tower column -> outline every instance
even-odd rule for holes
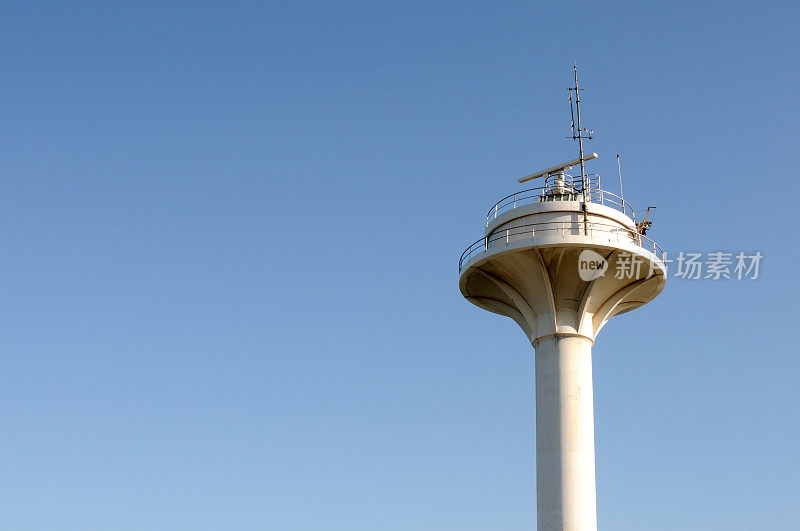
[[[591,339],[581,336],[544,337],[535,344],[536,445],[537,495],[538,530],[593,531],[597,530],[596,501]]]

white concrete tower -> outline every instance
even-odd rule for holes
[[[645,235],[648,223],[635,223],[633,209],[622,198],[600,188],[599,176],[585,174],[584,163],[597,157],[595,153],[584,157],[582,142],[589,134],[581,130],[577,72],[572,94],[578,107],[578,132],[573,134],[580,147],[580,158],[523,178],[521,182],[544,176],[543,186],[508,195],[491,208],[485,220],[485,235],[462,254],[459,264],[459,287],[465,298],[483,309],[514,319],[527,335],[535,351],[537,509],[539,530],[596,530],[596,502],[592,370],[591,348],[598,333],[611,317],[636,309],[655,298],[665,286],[666,270],[661,249]],[[571,167],[580,165],[581,175],[573,177],[567,173]]]

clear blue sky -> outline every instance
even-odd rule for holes
[[[516,177],[573,156],[566,97],[574,61],[581,66],[585,124],[598,132],[589,149],[601,155],[593,166],[616,191],[616,153],[622,154],[626,198],[638,209],[659,205],[651,236],[669,251],[759,251],[765,256],[758,281],[689,281],[672,278],[658,300],[605,326],[594,349],[599,526],[611,530],[755,530],[800,528],[800,483],[797,284],[797,226],[798,6],[792,3],[502,3],[179,3],[21,2],[4,5],[0,19],[0,208],[3,312],[0,321],[0,528],[94,530],[526,530],[535,528],[533,351],[516,324],[467,304],[457,289],[457,257],[481,234],[483,214],[495,200],[518,189]]]

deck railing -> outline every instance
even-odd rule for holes
[[[549,201],[583,201],[583,192],[581,178],[564,174],[563,176],[550,175],[545,181],[544,186],[528,189],[508,195],[492,206],[486,217],[486,226],[499,215],[520,206]],[[598,175],[592,174],[587,176],[586,197],[587,202],[604,205],[613,208],[634,219],[634,211],[630,204],[617,195],[601,189]]]
[[[635,231],[614,225],[592,222],[575,221],[571,222],[547,222],[518,226],[504,230],[495,231],[486,237],[479,239],[467,248],[461,256],[459,262],[459,275],[465,263],[490,250],[495,251],[504,245],[528,240],[535,244],[537,238],[547,235],[557,234],[595,237],[607,235],[610,242],[617,244],[624,243],[632,243],[654,254],[661,259],[664,255],[663,250],[651,239]]]

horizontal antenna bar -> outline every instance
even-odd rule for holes
[[[523,183],[536,178],[565,169],[565,168],[574,166],[580,163],[582,159],[578,158],[570,161],[547,169],[518,179],[518,183]],[[583,157],[583,161],[588,161],[598,157],[598,153],[592,153]]]

